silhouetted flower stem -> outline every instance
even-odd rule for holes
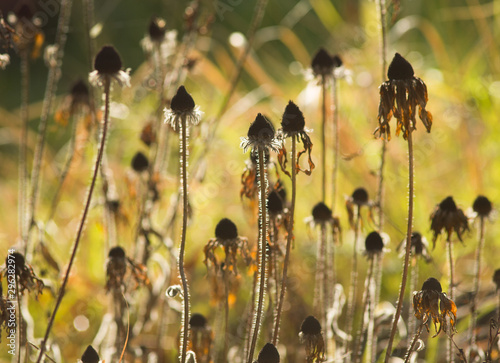
[[[454,278],[454,267],[453,248],[451,238],[451,234],[448,234],[446,243],[447,243],[448,254],[447,257],[449,265],[449,295],[451,300],[454,300],[455,281]],[[454,356],[453,347],[453,343],[451,339],[449,339],[447,349],[447,361],[452,363],[455,361]]]
[[[66,270],[62,284],[60,288],[54,309],[49,320],[43,340],[40,347],[37,363],[40,363],[46,349],[46,346],[50,332],[60,305],[62,301],[68,281],[71,269],[74,262],[79,244],[85,224],[87,215],[90,208],[92,197],[104,152],[109,120],[110,96],[110,89],[111,77],[105,77],[103,83],[105,99],[104,114],[102,122],[102,131],[100,137],[100,142],[98,152],[94,166],[92,178],[84,208],[73,246],[70,259]]]
[[[415,346],[419,339],[422,332],[423,328],[425,325],[423,321],[422,321],[417,331],[414,335],[407,351],[405,355],[405,359],[404,363],[406,363],[410,362],[411,357],[412,353],[415,348]]]
[[[340,140],[339,130],[338,99],[337,81],[335,75],[332,78],[332,91],[333,113],[334,141],[333,158],[334,163],[333,167],[332,184],[332,205],[331,203],[332,214],[335,215],[335,209],[337,189],[337,184],[339,164]]]
[[[29,111],[28,107],[29,99],[29,57],[27,49],[23,49],[20,54],[21,84],[21,117],[22,125],[20,142],[19,165],[19,200],[18,213],[19,235],[23,242],[24,251],[23,255],[27,255],[29,222],[27,218],[28,174],[27,169],[27,153],[28,147],[27,143],[28,133]]]
[[[412,133],[412,129],[408,129],[408,133],[407,137],[408,147],[409,180],[408,187],[408,214],[406,244],[404,264],[400,289],[397,304],[396,310],[390,335],[385,357],[385,362],[388,363],[392,352],[393,343],[397,329],[398,322],[401,314],[405,290],[407,279],[409,262],[411,253],[411,241],[412,233],[413,211],[414,185],[413,148]],[[453,299],[452,295],[450,299]]]
[[[356,205],[357,212],[354,229],[355,228],[354,234],[353,249],[352,263],[350,281],[350,286],[347,307],[348,305],[346,330],[347,336],[351,338],[351,342],[345,345],[350,351],[348,352],[348,356],[353,357],[354,342],[355,342],[354,337],[355,329],[354,324],[354,318],[356,301],[357,297],[358,261],[357,250],[359,235],[360,224],[361,214],[361,205]]]
[[[326,196],[326,119],[327,109],[326,94],[327,92],[326,77],[322,75],[321,79],[322,103],[322,122],[321,131],[322,153],[322,201],[325,202]]]

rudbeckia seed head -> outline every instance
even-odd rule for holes
[[[291,133],[303,131],[305,124],[305,120],[303,114],[296,104],[292,101],[289,101],[288,105],[287,105],[283,114],[281,124],[283,132],[289,134]]]
[[[149,36],[153,41],[160,42],[164,39],[166,31],[166,22],[162,19],[155,16],[153,16],[149,24],[148,31]]]
[[[79,99],[88,98],[89,94],[89,91],[87,86],[82,80],[78,80],[73,86],[71,90],[71,94],[74,99]]]
[[[193,99],[189,93],[188,93],[183,85],[178,88],[177,92],[172,99],[170,109],[176,114],[180,114],[193,111],[195,107],[195,103]]]
[[[122,64],[120,56],[113,46],[107,46],[101,47],[101,49],[97,54],[94,61],[94,69],[98,71],[101,74],[105,74],[110,75],[118,73],[121,70]]]
[[[260,351],[257,359],[257,363],[279,363],[280,361],[280,356],[278,351],[275,346],[271,343],[266,343],[266,345]]]
[[[91,345],[88,345],[88,346],[83,354],[81,358],[82,363],[98,363],[100,360],[100,358],[98,354],[95,350]]]
[[[360,187],[360,188],[355,189],[351,196],[352,198],[353,203],[359,206],[364,205],[368,203],[368,193],[365,188]]]
[[[457,207],[455,202],[451,196],[449,196],[444,199],[444,200],[440,202],[439,207],[442,211],[451,212],[455,212],[457,211]]]
[[[496,285],[498,291],[500,288],[500,269],[496,269],[493,276],[493,281]]]
[[[235,239],[238,237],[238,233],[236,225],[229,219],[227,218],[222,218],[218,223],[215,229],[215,235],[217,239],[224,240]]]
[[[365,240],[365,247],[367,252],[380,252],[383,250],[384,244],[382,238],[378,232],[374,231],[369,234],[368,235]]]
[[[275,131],[274,127],[270,121],[266,117],[259,113],[255,119],[251,124],[249,128],[247,136],[251,141],[254,140],[260,143],[270,143],[275,135]]]
[[[325,49],[321,47],[316,53],[313,58],[311,63],[311,67],[315,75],[326,75],[332,72],[334,65],[334,60],[330,55]]]
[[[426,290],[429,291],[433,291],[442,292],[442,288],[440,282],[436,279],[432,277],[430,277],[424,282],[421,289],[422,291]]]
[[[109,259],[110,258],[121,259],[125,258],[125,252],[122,247],[118,246],[112,247],[108,254]]]
[[[398,53],[396,53],[390,65],[389,66],[387,75],[390,80],[399,80],[412,79],[414,76],[414,71],[410,63]]]
[[[139,173],[140,173],[148,169],[149,165],[149,162],[147,157],[141,152],[137,152],[134,156],[131,163],[133,170]]]
[[[318,320],[313,316],[309,316],[305,318],[305,319],[302,323],[300,330],[301,333],[305,335],[317,335],[321,333],[321,326]]]
[[[318,202],[313,208],[312,213],[313,218],[316,223],[326,222],[332,219],[332,213],[331,209],[326,206],[327,205],[322,202]]]
[[[201,314],[199,313],[195,313],[193,314],[192,314],[189,320],[189,324],[190,328],[205,328],[207,323],[207,321],[205,317]]]
[[[14,260],[15,270],[16,275],[20,276],[22,273],[24,269],[25,265],[25,259],[24,257],[21,253],[17,252],[11,253],[13,254],[7,256],[5,264],[9,266],[9,261],[10,261]]]
[[[267,207],[270,213],[275,214],[281,213],[283,210],[283,200],[279,193],[277,191],[273,190],[269,194],[267,198]]]
[[[411,243],[414,249],[416,255],[421,255],[423,252],[424,246],[422,238],[422,235],[418,232],[412,232],[411,241]]]
[[[473,204],[473,210],[481,217],[486,217],[491,213],[492,209],[492,204],[487,197],[483,196],[478,196],[475,200]]]

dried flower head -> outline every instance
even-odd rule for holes
[[[489,216],[492,211],[493,207],[491,202],[487,197],[480,195],[475,200],[473,204],[473,209],[476,214],[480,217],[485,218]]]
[[[147,276],[146,269],[142,264],[136,263],[131,259],[127,257],[123,248],[119,246],[112,247],[108,254],[108,259],[106,269],[107,276],[106,289],[107,291],[124,289],[126,288],[125,279],[127,273],[130,273],[132,278],[135,282],[134,289],[141,285],[149,285],[149,280]]]
[[[284,202],[282,197],[278,191],[274,190],[273,190],[268,194],[267,201],[267,207],[270,213],[270,214],[275,216],[282,213],[284,210]]]
[[[130,87],[130,69],[123,71],[121,70],[122,62],[119,54],[113,46],[108,45],[101,48],[101,49],[97,54],[94,61],[94,71],[89,74],[89,82],[95,86],[103,86],[106,81],[114,80],[121,86],[126,86]]]
[[[497,290],[500,290],[500,269],[496,269],[493,276],[493,281],[496,285],[497,286]]]
[[[39,16],[34,2],[18,1],[16,6],[13,11],[13,16],[8,18],[13,28],[6,26],[0,26],[2,29],[2,37],[6,42],[6,47],[10,47],[20,52],[27,51],[31,48],[31,58],[36,60],[40,55],[44,40],[44,36],[41,29],[42,23],[41,19]],[[5,23],[1,25],[6,25]]]
[[[6,256],[5,267],[0,273],[0,282],[3,276],[11,275],[13,272],[19,285],[19,293],[23,296],[25,291],[34,292],[36,298],[43,293],[44,282],[36,276],[32,267],[28,264],[26,264],[24,256],[20,252],[15,252]],[[10,300],[15,300],[13,296]]]
[[[141,152],[137,152],[132,159],[131,164],[132,167],[134,171],[140,173],[147,170],[149,166],[149,161],[147,157]]]
[[[462,242],[462,234],[467,230],[469,230],[467,218],[462,210],[457,207],[455,202],[451,196],[447,196],[440,204],[436,206],[430,217],[431,221],[431,229],[434,233],[433,244],[434,249],[436,241],[443,229],[446,231],[448,240],[450,239],[454,230],[459,240]]]
[[[419,78],[414,76],[414,72],[411,64],[398,53],[396,53],[388,69],[388,76],[389,80],[383,83],[380,87],[380,99],[378,119],[379,126],[374,133],[377,137],[383,137],[389,141],[391,137],[389,122],[394,115],[397,121],[396,136],[403,130],[403,136],[406,140],[410,131],[416,130],[416,125],[417,105],[418,107],[418,116],[426,128],[427,132],[430,132],[432,124],[432,114],[425,109],[428,99],[427,88],[424,82]]]
[[[88,346],[83,354],[81,358],[81,363],[98,363],[100,362],[100,358],[98,354],[95,350],[91,345],[88,345]]]
[[[413,293],[413,305],[415,317],[426,325],[427,331],[429,331],[429,326],[430,318],[434,324],[436,332],[435,337],[442,330],[450,336],[454,334],[455,330],[457,308],[454,302],[447,297],[442,291],[441,285],[437,279],[431,277],[426,280],[422,286],[421,291],[417,291]]]
[[[154,42],[159,42],[163,41],[164,38],[166,33],[166,22],[164,19],[154,16],[153,16],[149,24],[148,28],[148,32],[150,39]]]
[[[303,114],[296,104],[292,101],[289,101],[283,114],[281,124],[282,128],[279,131],[279,135],[282,140],[281,147],[279,151],[278,158],[281,167],[284,173],[290,176],[290,173],[286,170],[287,158],[287,152],[283,138],[291,137],[299,140],[299,136],[303,146],[303,150],[299,151],[297,154],[295,167],[297,172],[301,171],[308,175],[310,175],[315,166],[311,158],[311,153],[313,145],[309,137],[305,128],[305,120]],[[308,154],[308,159],[309,169],[305,170],[300,167],[300,156],[307,152]]]
[[[145,145],[149,147],[154,143],[156,143],[157,139],[156,131],[155,130],[153,121],[148,121],[144,126],[141,131],[140,139]]]
[[[325,362],[325,345],[319,321],[313,316],[308,316],[303,322],[300,329],[299,337],[303,343],[305,343],[306,356],[306,360],[308,363],[317,362]]]
[[[190,342],[190,348],[195,354],[199,362],[211,362],[211,352],[214,335],[211,329],[207,324],[207,320],[201,313],[195,313],[191,315],[189,320]]]
[[[374,231],[372,231],[372,232],[368,234],[365,240],[365,246],[366,252],[368,255],[372,255],[379,254],[383,252],[384,246],[384,242],[381,236],[378,232]]]
[[[429,253],[428,240],[420,233],[414,230],[411,237],[411,253],[413,256],[425,258],[423,259],[428,263],[433,260]],[[406,238],[400,245],[398,249],[401,249],[404,254],[404,246],[406,242]]]
[[[327,205],[322,202],[318,202],[313,208],[312,211],[312,215],[315,224],[319,224],[324,223],[329,221],[333,218],[332,211],[329,207],[325,206]]]
[[[247,137],[241,137],[240,139],[241,141],[240,146],[245,153],[249,148],[256,149],[261,148],[265,151],[268,147],[274,150],[274,151],[278,151],[280,144],[276,137],[275,129],[270,120],[259,112],[255,119],[250,125],[247,135]]]
[[[354,220],[355,212],[354,207],[356,206],[359,214],[361,207],[366,206],[369,208],[369,213],[371,218],[371,213],[373,205],[373,202],[369,200],[368,192],[365,188],[359,187],[354,190],[351,196],[346,196],[345,201],[346,199],[346,208],[350,224],[354,229]]]
[[[196,105],[191,95],[187,91],[183,85],[181,85],[172,99],[170,105],[170,109],[165,109],[165,122],[167,122],[171,125],[174,130],[180,130],[182,118],[186,118],[187,124],[197,125],[199,123],[202,113]]]
[[[314,56],[311,62],[311,67],[315,76],[320,76],[324,77],[332,74],[333,70],[336,65],[336,61],[333,58],[325,49],[320,47]]]
[[[89,92],[87,85],[81,80],[76,81],[71,88],[70,94],[65,97],[63,102],[56,112],[54,117],[56,122],[62,126],[66,126],[70,118],[75,115],[81,113],[81,115],[86,116],[90,119],[91,101],[90,103]]]
[[[257,360],[257,363],[279,363],[280,361],[280,356],[278,351],[275,346],[271,343],[266,343],[259,353]]]

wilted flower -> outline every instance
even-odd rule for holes
[[[240,146],[245,153],[249,148],[256,149],[261,148],[265,150],[269,148],[273,149],[274,151],[278,151],[281,145],[281,143],[277,140],[274,126],[272,124],[267,118],[260,113],[259,112],[255,119],[251,124],[247,133],[247,137],[241,137],[240,139],[241,141]]]
[[[88,88],[85,83],[81,79],[72,86],[70,94],[65,97],[63,102],[61,106],[56,112],[54,118],[56,122],[63,126],[67,125],[70,118],[80,112],[85,115],[85,114],[90,116],[90,111],[91,107]]]
[[[170,105],[170,109],[165,109],[165,122],[168,122],[175,131],[179,130],[181,125],[182,118],[186,118],[187,124],[197,125],[199,123],[202,113],[199,109],[199,106],[196,106],[194,101],[190,94],[188,93],[183,85],[181,85],[172,99]]]
[[[107,280],[106,285],[106,289],[107,291],[125,288],[125,277],[128,271],[136,283],[135,289],[139,285],[149,284],[149,279],[147,278],[146,269],[142,264],[136,263],[128,257],[126,255],[122,247],[116,246],[109,251],[106,269]]]
[[[114,47],[108,45],[101,48],[101,49],[97,54],[94,61],[94,71],[89,74],[89,81],[92,85],[101,87],[108,81],[114,80],[121,86],[126,86],[130,87],[130,69],[123,71],[121,70],[122,66],[122,62],[120,56]]]
[[[382,253],[384,249],[384,241],[382,237],[378,232],[374,231],[372,231],[372,232],[368,234],[365,240],[365,253],[368,257],[372,257],[376,255],[378,255]]]
[[[32,268],[29,264],[26,264],[24,256],[18,251],[8,255],[5,262],[5,268],[0,271],[0,282],[3,276],[15,274],[16,281],[19,285],[19,292],[22,296],[25,291],[34,292],[37,298],[43,291],[44,285],[43,281],[36,276]]]
[[[310,175],[315,166],[311,159],[312,143],[305,129],[305,120],[303,114],[295,103],[290,100],[283,114],[281,124],[282,128],[279,130],[280,138],[283,139],[289,137],[300,139],[302,142],[304,149],[297,153],[296,163],[295,167],[297,172],[302,170],[305,174]],[[282,169],[286,174],[290,176],[290,173],[286,170],[287,156],[284,140],[283,141],[278,155],[278,159]],[[307,152],[308,154],[308,159],[309,169],[307,170],[300,169],[300,156]]]
[[[428,243],[427,239],[418,232],[414,231],[411,238],[411,253],[413,256],[422,257],[428,264],[432,259],[429,253],[428,247]],[[398,250],[401,250],[402,254],[404,255],[406,240],[405,238],[398,247]]]
[[[197,363],[207,363],[211,362],[211,352],[212,344],[214,336],[210,326],[207,325],[207,321],[203,314],[195,313],[191,315],[189,320],[190,340],[191,348],[194,352],[197,358]]]
[[[35,12],[36,10],[32,4],[28,2],[18,2],[19,6],[14,11],[12,19],[9,17],[12,28],[6,25],[2,19],[2,24],[0,25],[2,38],[6,43],[7,47],[11,47],[18,51],[25,51],[32,46],[31,53],[31,58],[34,59],[38,58],[44,41],[44,36],[41,30],[41,19],[35,16]]]
[[[306,356],[306,360],[308,363],[317,362],[325,362],[325,345],[321,328],[319,321],[313,316],[308,316],[303,322],[300,329],[299,337],[303,343],[305,343]]]
[[[462,242],[462,235],[464,231],[469,230],[467,218],[462,210],[457,207],[452,197],[448,195],[440,204],[436,206],[430,218],[431,220],[431,229],[434,233],[433,244],[434,249],[436,241],[443,229],[447,232],[447,238],[450,239],[453,231],[454,230],[459,240]]]
[[[95,350],[91,345],[88,345],[88,346],[82,356],[80,362],[83,363],[98,363],[100,362],[100,358],[98,354]]]
[[[398,53],[396,53],[389,67],[387,75],[389,79],[380,86],[380,99],[378,119],[379,126],[374,133],[377,137],[383,137],[389,141],[391,137],[389,122],[394,115],[397,121],[396,136],[403,130],[403,136],[406,140],[410,131],[416,130],[416,123],[417,105],[418,107],[418,115],[429,133],[432,125],[432,114],[425,109],[428,99],[427,88],[424,82],[419,78],[414,76],[414,71],[410,63]]]
[[[257,360],[257,363],[279,363],[280,361],[280,356],[278,351],[275,346],[271,343],[266,343],[259,353]]]
[[[132,159],[131,164],[133,170],[139,173],[140,173],[147,170],[149,166],[149,161],[147,157],[141,152],[137,152]]]
[[[435,337],[442,330],[449,335],[453,335],[455,331],[456,317],[457,308],[454,302],[447,297],[442,291],[441,285],[437,279],[431,277],[426,280],[422,286],[421,291],[413,292],[413,305],[415,317],[426,325],[427,331],[429,331],[429,326],[430,318],[434,324],[436,332]]]
[[[346,202],[346,208],[348,215],[349,221],[352,227],[354,227],[354,206],[358,207],[358,212],[361,207],[366,206],[368,207],[371,215],[371,210],[373,206],[373,202],[369,200],[368,192],[365,188],[359,187],[354,190],[351,196],[345,198]]]

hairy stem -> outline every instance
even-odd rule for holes
[[[338,99],[337,86],[337,82],[335,77],[332,77],[332,88],[333,110],[333,116],[334,138],[334,153],[333,157],[334,163],[333,167],[332,184],[332,206],[331,204],[332,215],[335,215],[335,209],[337,189],[337,182],[339,166],[339,161],[340,145],[338,111],[339,103]]]
[[[408,269],[411,253],[411,237],[412,233],[413,211],[414,185],[413,149],[412,130],[409,129],[407,141],[408,141],[409,178],[408,191],[409,189],[408,208],[408,217],[405,255],[404,264],[401,283],[397,305],[392,327],[387,347],[385,358],[385,363],[388,363],[392,352],[393,343],[402,309],[407,279]]]
[[[29,99],[29,59],[28,50],[24,49],[20,52],[21,86],[21,117],[22,125],[20,142],[19,165],[19,198],[18,215],[19,235],[23,242],[24,250],[24,254],[27,258],[28,238],[29,220],[27,220],[27,200],[28,180],[27,163],[28,141],[28,133],[29,111],[28,107]]]
[[[58,310],[63,298],[68,281],[71,269],[74,262],[87,217],[90,207],[92,197],[104,152],[108,126],[109,119],[110,97],[110,86],[111,78],[107,76],[104,82],[105,103],[102,129],[99,147],[93,171],[92,178],[84,208],[75,239],[72,250],[71,255],[57,299],[56,304],[52,313],[42,342],[40,347],[40,351],[37,359],[37,363],[40,363],[44,354],[49,335]]]
[[[412,292],[417,290],[417,287],[419,275],[419,269],[418,262],[415,257],[413,261],[414,262],[411,270],[410,281],[409,296],[411,301],[412,296]],[[410,336],[415,332],[417,321],[416,323],[416,318],[410,311],[408,319],[408,336]]]
[[[485,230],[485,218],[481,216],[480,219],[480,224],[478,241],[478,245],[476,250],[475,263],[474,289],[472,297],[471,308],[471,318],[469,328],[469,346],[473,348],[476,344],[476,334],[475,332],[477,324],[477,318],[478,314],[477,307],[477,299],[480,285],[481,263],[481,256],[485,238],[484,234]],[[469,355],[469,361],[471,361],[471,357]]]
[[[292,191],[290,210],[289,212],[290,220],[288,225],[286,249],[283,267],[283,273],[281,281],[281,285],[279,299],[277,303],[272,341],[273,345],[277,346],[279,339],[280,324],[282,311],[287,284],[287,279],[288,267],[290,258],[291,246],[294,239],[294,234],[293,230],[294,226],[294,218],[296,198],[296,175],[297,171],[296,164],[296,135],[292,135],[291,169]]]
[[[321,131],[322,153],[322,201],[325,202],[326,198],[326,116],[327,112],[326,107],[327,109],[326,94],[327,90],[326,89],[326,79],[323,75],[321,79],[322,93],[322,120]]]
[[[252,363],[255,349],[260,329],[261,320],[264,301],[266,278],[266,270],[267,230],[267,209],[266,205],[267,195],[267,180],[264,159],[264,148],[259,146],[258,149],[258,169],[259,185],[260,189],[259,194],[259,215],[260,233],[259,238],[260,264],[257,300],[256,301],[256,310],[253,325],[253,332],[247,363]]]
[[[190,306],[189,301],[189,290],[184,268],[184,261],[188,212],[188,208],[187,161],[188,132],[187,127],[187,117],[183,114],[181,117],[181,141],[180,139],[181,155],[180,169],[181,174],[183,209],[181,239],[179,253],[178,263],[181,280],[183,295],[183,309],[182,316],[181,339],[181,347],[180,362],[185,363],[186,359],[187,349],[188,334],[189,310]]]
[[[447,239],[448,254],[449,272],[450,273],[449,280],[449,296],[451,300],[454,300],[455,285],[454,274],[454,264],[453,251],[453,247],[451,239],[451,232]],[[448,361],[452,363],[455,361],[454,356],[454,350],[453,343],[450,338],[448,341],[447,353]]]
[[[404,363],[406,363],[410,362],[411,356],[416,344],[418,341],[422,331],[425,324],[422,322],[419,327],[413,338],[409,347],[405,355],[405,359]]]
[[[372,362],[376,356],[377,348],[377,336],[374,332],[375,326],[375,310],[377,306],[380,299],[380,292],[382,273],[382,262],[383,254],[378,254],[375,259],[374,276],[374,296],[372,299],[372,303],[371,308],[369,312],[367,332],[367,345],[366,349],[367,353],[365,362]]]

